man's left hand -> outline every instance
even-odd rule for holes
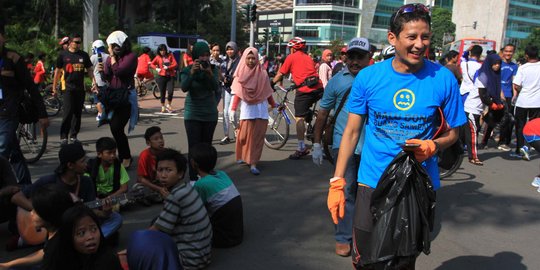
[[[413,152],[417,161],[422,162],[433,156],[437,151],[437,146],[433,140],[426,140],[412,139],[408,139],[410,140],[406,140],[406,144],[417,144],[420,146],[414,147],[403,147],[404,150],[409,152]]]

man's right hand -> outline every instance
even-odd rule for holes
[[[318,166],[322,165],[323,157],[322,147],[320,143],[315,143],[313,144],[312,153],[312,159],[314,164]]]
[[[339,177],[333,177],[330,181],[330,186],[327,201],[327,205],[332,217],[334,224],[338,224],[339,219],[343,219],[345,212],[345,200],[344,189],[346,182],[345,178]]]

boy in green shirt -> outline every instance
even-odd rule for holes
[[[96,141],[96,147],[97,157],[88,161],[87,173],[94,182],[96,189],[97,198],[105,198],[123,194],[128,191],[128,183],[130,179],[126,169],[121,164],[121,163],[117,157],[117,145],[113,138],[107,137],[102,137]]]

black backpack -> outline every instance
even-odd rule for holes
[[[90,175],[91,180],[92,179],[96,193],[96,195],[98,195],[97,190],[97,178],[99,170],[99,167],[101,163],[101,159],[96,157],[97,158],[90,159],[87,164],[87,171]],[[117,191],[120,187],[120,180],[121,164],[119,160],[115,159],[113,166],[114,170],[113,175],[113,188],[112,192],[113,192]]]

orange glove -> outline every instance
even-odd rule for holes
[[[424,140],[414,139],[405,140],[407,144],[418,144],[421,146],[415,147],[405,147],[404,150],[407,151],[414,152],[415,157],[417,161],[422,162],[434,155],[437,151],[437,146],[433,140]]]
[[[343,178],[339,177],[335,177],[330,180],[330,186],[327,201],[327,205],[332,217],[334,224],[338,224],[338,218],[343,220],[345,212],[345,201],[344,188],[347,181]]]

